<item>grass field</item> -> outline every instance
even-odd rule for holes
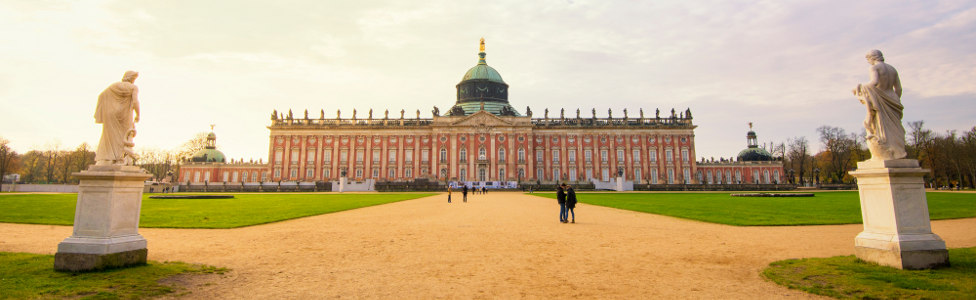
[[[158,263],[150,261],[149,265],[87,273],[62,273],[53,270],[54,255],[46,255],[0,252],[0,299],[49,299],[53,298],[112,299],[137,299],[163,295],[178,291],[175,287],[162,283],[173,276],[215,273],[222,273],[227,270],[212,267],[174,262]]]
[[[763,272],[763,276],[778,284],[816,294],[839,298],[870,299],[973,299],[976,295],[976,248],[949,249],[950,267],[941,269],[908,271],[863,262],[852,256],[784,260],[772,263]]]
[[[850,224],[862,223],[858,193],[853,191],[819,192],[813,197],[790,197],[786,198],[764,197],[732,197],[727,193],[577,193],[579,202],[589,204],[723,224],[743,226]],[[976,194],[965,193],[928,192],[927,197],[931,220],[976,217]],[[532,194],[555,199],[555,192]]]
[[[150,199],[144,194],[140,219],[140,227],[172,228],[236,228],[340,211],[424,197],[434,194],[282,194],[236,194],[234,199]],[[77,194],[20,194],[18,195],[0,195],[0,222],[63,225],[73,225]]]

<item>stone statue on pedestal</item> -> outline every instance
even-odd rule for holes
[[[857,170],[849,172],[857,180],[864,230],[855,237],[855,255],[862,260],[901,269],[926,269],[950,265],[945,242],[937,235],[932,232],[923,177],[930,171],[921,168],[916,159],[905,159],[905,131],[901,123],[903,106],[900,102],[902,89],[897,71],[885,62],[880,50],[872,50],[865,56],[870,65],[871,82],[857,85],[853,92],[866,107],[868,113],[863,123],[867,133],[866,139],[871,156],[869,160],[857,163]]]
[[[867,134],[866,139],[872,160],[883,160],[898,159],[906,157],[905,144],[905,130],[901,122],[903,106],[900,100],[902,89],[899,77],[895,68],[885,62],[882,53],[878,50],[872,50],[865,56],[870,66],[869,71],[871,82],[860,84],[852,91],[866,107],[867,114],[863,123]]]
[[[138,72],[126,70],[121,81],[112,84],[99,95],[94,117],[96,123],[103,124],[102,131],[98,146],[95,152],[95,160],[97,165],[131,165],[131,159],[126,163],[128,155],[126,149],[126,143],[132,143],[131,139],[135,134],[135,125],[139,120],[140,111],[138,97],[138,87],[133,83],[138,76]]]

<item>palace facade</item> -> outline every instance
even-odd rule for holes
[[[707,172],[719,172],[718,165],[709,163],[709,170],[702,173],[695,159],[694,125],[691,111],[654,112],[654,116],[645,116],[642,108],[635,117],[624,110],[617,116],[609,109],[606,117],[597,117],[595,108],[586,116],[578,109],[550,114],[548,110],[535,117],[529,107],[520,113],[509,102],[509,87],[497,70],[487,65],[483,39],[478,63],[467,71],[456,86],[456,102],[443,114],[434,106],[430,118],[422,118],[419,110],[409,118],[404,110],[392,118],[386,109],[381,117],[374,117],[371,109],[364,117],[354,112],[344,119],[338,110],[334,118],[327,118],[323,109],[317,118],[309,117],[307,109],[301,117],[275,111],[271,115],[268,164],[215,161],[206,157],[202,152],[181,168],[179,182],[221,181],[228,182],[291,181],[306,182],[334,181],[344,176],[351,180],[410,181],[421,179],[432,181],[511,181],[539,183],[605,181],[618,176],[638,184],[692,184],[706,182]]]

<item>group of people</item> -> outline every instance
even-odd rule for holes
[[[560,206],[560,223],[575,223],[575,214],[574,209],[577,203],[577,200],[575,190],[572,186],[562,183],[557,188],[557,201]],[[568,220],[571,214],[572,220]]]
[[[469,192],[476,193],[487,194],[487,188],[485,187],[477,188],[473,187],[469,189],[469,187],[465,185],[461,187],[461,191],[463,202],[467,202],[467,196]],[[448,203],[452,203],[452,193],[453,189],[449,184],[448,189]]]

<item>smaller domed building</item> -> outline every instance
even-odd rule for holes
[[[227,162],[225,155],[216,148],[216,136],[211,127],[211,132],[208,134],[204,148],[196,152],[184,161],[179,170],[179,182],[202,183],[218,182],[225,183],[234,183],[257,182],[268,180],[267,164],[264,164],[262,161],[256,162],[233,161]]]
[[[747,133],[747,148],[740,151],[735,159],[725,158],[707,160],[703,158],[698,164],[698,171],[695,176],[698,182],[705,184],[777,184],[783,182],[783,163],[781,158],[776,157],[766,150],[759,147],[756,132],[752,130],[752,123],[749,124],[750,129]]]

